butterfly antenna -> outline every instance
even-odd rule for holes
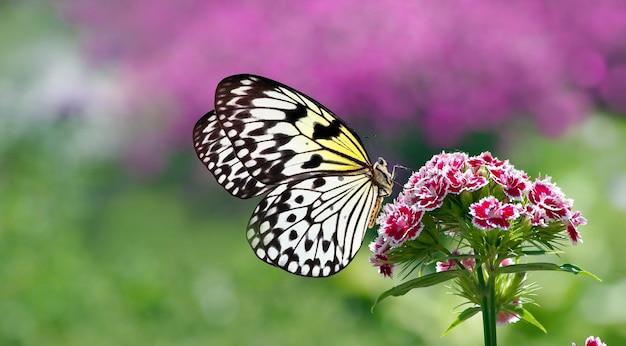
[[[395,180],[396,174],[396,170],[397,168],[405,170],[411,173],[412,173],[416,170],[402,165],[400,165],[397,164],[393,166],[391,176],[392,176],[392,180],[394,183],[395,184],[399,186],[401,186],[404,184],[401,184]]]

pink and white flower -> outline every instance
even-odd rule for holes
[[[518,314],[504,311],[499,311],[496,320],[496,325],[501,326],[518,322],[520,320],[520,316]],[[517,299],[510,303],[516,306],[521,307],[522,305],[521,300]]]
[[[532,225],[535,226],[544,227],[544,228],[548,226],[545,210],[538,206],[529,204],[524,207],[523,213],[529,218]]]
[[[545,215],[548,221],[559,220],[564,220],[571,215],[572,211],[573,200],[565,198],[565,196],[555,184],[551,182],[551,177],[547,176],[543,179],[537,179],[532,185],[528,193],[529,202],[541,208],[545,211]]]
[[[508,161],[503,161],[493,157],[490,152],[484,152],[479,155],[469,158],[467,162],[469,166],[475,170],[479,170],[483,166],[489,170],[505,168],[508,164]]]
[[[448,258],[443,262],[438,261],[435,266],[436,272],[441,272],[445,271],[458,269],[457,262],[452,258]],[[471,257],[466,257],[459,259],[464,268],[470,271],[472,271],[476,264],[475,258]],[[460,250],[456,249],[451,252],[452,256],[457,256],[461,254]],[[473,256],[473,252],[471,249],[468,254]]]
[[[604,344],[601,340],[600,337],[589,336],[586,340],[585,342],[585,346],[607,346],[605,342]],[[577,346],[577,344],[576,343],[572,343],[572,346]]]
[[[379,218],[381,231],[390,242],[392,246],[397,245],[409,240],[415,239],[420,233],[424,226],[420,221],[424,213],[424,210],[401,203],[392,203],[384,206],[382,214]]]
[[[502,186],[505,193],[511,200],[521,201],[525,193],[527,192],[531,185],[527,175],[522,171],[516,170],[511,168],[509,169],[499,169],[490,170],[491,178],[497,183]]]
[[[395,263],[389,261],[388,253],[391,248],[391,246],[382,236],[378,236],[374,242],[370,243],[369,248],[372,253],[369,260],[374,266],[378,267],[378,273],[386,277],[392,277],[394,266],[395,268]]]
[[[442,205],[443,201],[447,194],[448,188],[448,183],[443,176],[438,175],[434,176],[420,176],[418,175],[410,181],[414,184],[405,187],[406,200],[409,204],[414,205],[418,208],[428,212],[436,209]]]
[[[577,245],[579,242],[582,243],[582,239],[580,234],[577,229],[577,226],[581,225],[585,225],[587,222],[586,218],[582,217],[580,211],[576,211],[571,216],[568,221],[567,227],[567,231],[571,241],[572,241],[573,245]]]
[[[490,230],[496,228],[503,230],[508,230],[511,226],[510,221],[517,219],[520,215],[519,208],[515,205],[507,203],[501,203],[495,196],[488,196],[471,205],[470,206],[470,214],[472,217],[472,224],[476,227],[485,230]]]
[[[448,192],[457,194],[463,191],[475,191],[481,188],[487,184],[488,180],[483,176],[477,173],[470,169],[466,169],[464,170],[448,170],[445,175],[445,176],[449,183]]]
[[[500,262],[500,267],[503,267],[515,264],[515,260],[512,258],[506,258]]]

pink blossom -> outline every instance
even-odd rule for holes
[[[520,320],[520,316],[518,314],[504,311],[500,311],[497,316],[496,323],[498,326],[502,326],[508,324],[516,323]],[[516,306],[521,307],[522,305],[521,300],[517,299],[510,303]]]
[[[523,213],[530,219],[532,226],[548,227],[548,226],[545,210],[538,206],[530,204],[525,206]]]
[[[529,201],[535,205],[541,208],[545,211],[545,216],[549,221],[556,220],[563,220],[570,216],[573,202],[571,199],[567,199],[558,187],[551,181],[551,177],[547,176],[543,179],[537,179],[532,185],[528,194]]]
[[[435,270],[436,268],[436,272],[441,272],[451,270],[453,270],[457,268],[456,263],[453,259],[447,259],[446,258],[445,262],[438,261],[437,260]]]
[[[474,191],[479,189],[486,185],[488,182],[486,178],[470,169],[461,170],[459,169],[454,170],[450,169],[444,174],[449,183],[448,190],[451,193],[459,193],[463,191]]]
[[[507,161],[503,161],[493,157],[490,152],[484,152],[477,156],[474,156],[468,159],[468,164],[475,170],[479,170],[484,165],[488,170],[495,169],[500,169],[504,167],[508,164]]]
[[[405,187],[406,198],[409,203],[414,204],[420,209],[427,211],[435,210],[441,206],[448,190],[448,182],[443,175],[439,175],[427,176],[423,177],[418,174],[417,177],[411,180],[415,184]]]
[[[606,344],[601,341],[600,337],[595,337],[591,336],[587,338],[585,342],[585,346],[606,346]]]
[[[518,207],[508,203],[504,204],[502,203],[496,198],[492,196],[488,196],[471,205],[470,206],[470,215],[473,215],[472,223],[477,227],[484,230],[490,230],[494,228],[498,228],[502,230],[508,230],[510,227],[510,221],[516,219],[519,215]]]
[[[497,183],[502,186],[505,193],[511,200],[521,201],[525,192],[529,189],[531,184],[526,173],[514,169],[511,167],[508,169],[491,169],[490,171],[492,179]]]
[[[466,165],[468,158],[467,154],[458,152],[452,153],[443,153],[436,155],[430,160],[416,173],[411,176],[408,183],[405,186],[405,190],[409,190],[408,195],[427,210],[434,210],[440,206],[447,193],[452,193],[457,194],[463,190],[474,191],[487,184],[486,178],[479,174],[473,171]]]
[[[468,154],[460,152],[456,152],[450,153],[443,152],[440,154],[436,155],[423,166],[429,170],[433,169],[438,171],[457,170],[461,170],[465,165],[468,159]]]
[[[476,265],[476,259],[473,257],[466,257],[468,258],[463,258],[462,257],[461,262],[466,269],[470,271],[472,271]],[[474,253],[473,249],[470,249],[468,253],[469,255],[473,255]]]
[[[572,241],[573,245],[577,245],[579,242],[582,243],[582,239],[580,234],[577,229],[577,225],[585,225],[587,222],[586,218],[582,217],[581,212],[576,210],[568,220],[567,231],[571,241]]]
[[[384,263],[386,264],[382,264],[379,268],[379,274],[385,277],[387,277],[391,278],[393,274],[393,271],[395,267],[395,264],[393,263]]]
[[[600,337],[589,336],[586,340],[585,342],[585,346],[607,346],[605,342],[604,344],[601,340]],[[577,344],[576,343],[572,343],[572,346],[577,346]]]
[[[402,203],[391,203],[384,206],[383,210],[378,220],[383,234],[389,239],[392,245],[399,244],[417,237],[424,226],[421,221],[424,211],[414,207],[411,207]]]
[[[500,262],[500,266],[503,267],[515,264],[515,260],[512,258],[506,258]]]
[[[386,241],[384,237],[378,236],[373,242],[369,244],[369,248],[372,253],[369,260],[373,265],[378,267],[378,273],[386,277],[392,277],[393,271],[395,264],[389,261],[388,253],[392,246]]]
[[[445,271],[458,269],[458,266],[456,260],[452,258],[448,258],[443,262],[438,261],[435,266],[436,272],[441,272]],[[475,266],[476,262],[475,258],[471,257],[465,257],[460,259],[461,263],[466,270],[472,271]],[[462,253],[457,249],[455,249],[450,253],[454,256],[460,255]],[[468,252],[469,255],[473,255],[473,249]]]

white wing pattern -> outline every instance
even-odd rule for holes
[[[358,136],[341,120],[319,103],[291,88],[267,78],[251,75],[235,75],[225,79],[218,84],[215,100],[216,109],[203,116],[195,125],[193,135],[195,152],[226,191],[239,198],[248,198],[269,192],[256,208],[250,220],[246,234],[249,243],[257,256],[266,262],[297,275],[316,277],[333,275],[349,264],[361,246],[366,229],[373,226],[383,198],[391,194],[393,176],[387,171],[385,160],[380,159],[372,165]]]
[[[268,190],[268,187],[251,176],[244,166],[242,161],[236,156],[233,146],[218,122],[215,111],[210,111],[197,122],[194,128],[194,142],[197,155],[215,177],[220,185],[227,191],[234,196],[241,198],[247,198],[259,195]]]

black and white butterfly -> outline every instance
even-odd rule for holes
[[[193,138],[196,154],[226,191],[239,198],[248,198],[267,193],[255,210],[249,222],[246,236],[255,254],[264,261],[294,274],[312,277],[331,276],[347,266],[361,247],[366,229],[374,225],[383,198],[391,194],[393,177],[382,158],[372,164],[358,136],[344,122],[318,102],[291,88],[265,77],[243,74],[228,77],[221,81],[216,89],[215,110],[204,115],[196,124],[193,131]]]

